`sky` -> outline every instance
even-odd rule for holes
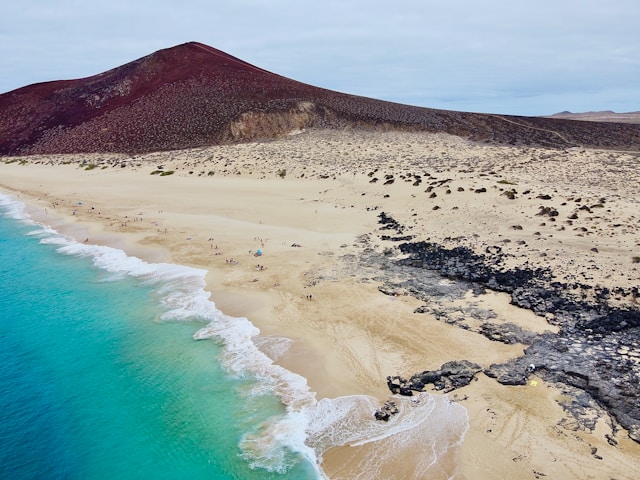
[[[92,76],[160,50],[191,41],[202,42],[264,69],[312,85],[346,93],[420,106],[450,110],[521,115],[548,115],[562,111],[579,112],[609,110],[619,112],[640,111],[640,0],[389,0],[25,0],[21,2],[2,1],[0,11],[0,94],[32,83]]]

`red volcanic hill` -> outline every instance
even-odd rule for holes
[[[584,122],[555,118],[510,116],[456,112],[409,106],[340,93],[307,85],[266,71],[206,45],[192,42],[157,52],[106,72],[87,78],[34,84],[0,95],[0,155],[20,155],[91,152],[117,152],[136,153],[187,148],[258,139],[271,139],[301,128],[337,128],[352,127],[444,132],[478,141],[525,145],[564,147],[577,145],[610,148],[640,149],[640,125],[599,122]]]

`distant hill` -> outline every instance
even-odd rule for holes
[[[640,123],[640,111],[622,113],[618,113],[611,111],[601,111],[576,113],[565,111],[551,115],[549,118],[558,118],[575,120],[607,122],[624,123]]]
[[[448,133],[481,142],[555,147],[584,146],[623,149],[640,149],[640,125],[584,122],[557,118],[526,117],[458,112],[410,106],[340,93],[304,84],[264,70],[206,45],[192,42],[159,51],[124,65],[88,78],[47,82],[31,85],[0,95],[0,155],[19,155],[94,152],[140,153],[275,138],[301,128],[345,128],[394,129]]]

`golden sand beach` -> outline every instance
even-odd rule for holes
[[[640,283],[640,226],[638,153],[580,149],[562,150],[478,144],[443,134],[309,130],[278,140],[133,156],[101,154],[6,158],[0,164],[0,189],[28,204],[33,218],[81,241],[115,246],[148,261],[177,263],[207,269],[207,285],[218,308],[229,315],[247,317],[264,335],[291,338],[291,347],[276,362],[307,379],[318,399],[363,394],[385,401],[390,395],[384,378],[435,369],[447,361],[466,359],[484,368],[522,355],[524,345],[493,341],[473,330],[475,320],[466,314],[468,305],[492,312],[492,323],[511,322],[532,333],[558,330],[548,319],[510,304],[509,295],[489,291],[455,300],[440,300],[439,308],[456,313],[460,321],[455,325],[429,313],[414,313],[424,302],[402,291],[390,296],[379,291],[383,277],[394,274],[362,259],[398,255],[392,240],[383,240],[378,216],[383,211],[406,227],[404,234],[445,245],[462,245],[479,252],[499,242],[510,264],[550,267],[559,280],[576,279],[623,289]],[[471,384],[448,394],[448,400],[466,408],[469,426],[461,444],[450,449],[429,472],[429,478],[487,479],[504,478],[595,479],[632,479],[640,469],[640,447],[601,410],[594,429],[583,428],[563,407],[566,395],[534,374],[525,386],[504,386],[480,372]],[[359,462],[367,458],[366,448],[346,446],[326,451],[322,466],[329,478],[357,478]],[[383,478],[414,478],[413,464],[424,453],[414,444],[409,451],[397,451],[386,462]],[[576,200],[601,207],[576,213]],[[555,209],[557,216],[540,215],[545,207]]]

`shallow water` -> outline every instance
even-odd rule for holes
[[[314,466],[296,453],[282,448],[279,463],[264,461],[265,468],[252,469],[240,447],[244,436],[271,417],[285,414],[280,400],[268,392],[260,393],[259,384],[251,375],[231,376],[219,362],[224,349],[218,342],[195,342],[192,335],[211,319],[198,317],[217,313],[210,301],[210,312],[202,311],[203,292],[199,292],[198,273],[181,267],[139,265],[119,252],[103,249],[101,258],[92,248],[75,243],[41,227],[9,218],[19,216],[17,206],[6,199],[0,222],[0,478],[215,478],[318,478]],[[137,268],[136,277],[129,274]]]

